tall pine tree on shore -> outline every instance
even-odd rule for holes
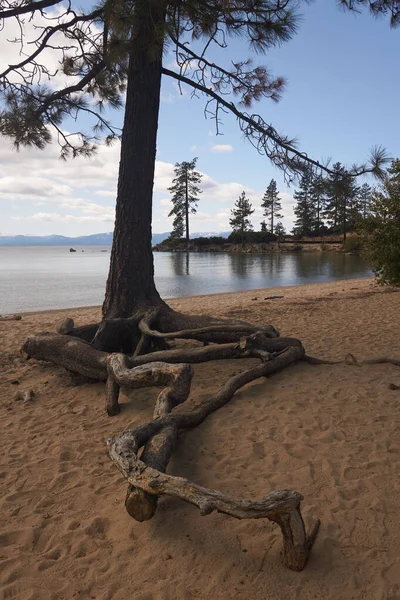
[[[283,218],[283,216],[280,212],[282,209],[281,202],[278,194],[276,181],[273,178],[270,182],[262,200],[261,206],[264,210],[263,209],[263,214],[269,221],[270,225],[269,229],[270,233],[274,233],[274,223],[279,219]]]
[[[325,195],[326,189],[326,185],[325,180],[321,174],[313,176],[311,195],[312,193],[312,202],[314,209],[314,215],[313,232],[316,236],[320,236],[324,227],[323,222],[322,216],[325,204],[326,197]]]
[[[301,178],[299,188],[294,194],[294,198],[297,202],[294,211],[296,218],[293,229],[293,234],[299,236],[308,236],[312,235],[315,222],[316,214],[313,195],[313,174],[311,169],[307,169]]]
[[[339,161],[333,165],[333,173],[326,178],[326,203],[324,212],[324,216],[327,220],[328,224],[333,232],[343,234],[343,239],[346,239],[348,231],[354,229],[357,210],[357,198],[358,190],[354,178],[343,166]]]
[[[286,234],[286,230],[281,221],[278,221],[278,222],[275,227],[274,232],[275,236],[276,235],[278,243],[278,249],[280,246],[280,244]]]
[[[365,183],[359,187],[358,194],[359,212],[362,217],[365,218],[369,215],[373,191],[372,187],[369,184]]]
[[[187,246],[189,243],[190,236],[189,225],[189,213],[194,214],[197,212],[198,195],[203,191],[196,185],[201,182],[202,176],[199,172],[195,170],[197,159],[196,157],[191,161],[185,161],[175,164],[175,178],[173,179],[172,186],[168,188],[172,196],[171,200],[174,205],[168,216],[174,216],[173,229],[171,237],[179,238],[183,237],[183,232],[185,231]]]
[[[244,190],[236,202],[234,207],[231,211],[232,217],[229,222],[231,227],[233,231],[241,234],[241,241],[242,247],[244,243],[245,233],[253,229],[249,216],[254,213],[255,209],[253,209],[251,204],[249,200],[246,196]]]

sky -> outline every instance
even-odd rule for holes
[[[267,66],[272,74],[286,77],[287,87],[278,105],[265,98],[252,109],[280,131],[298,139],[300,149],[316,159],[338,161],[349,165],[366,160],[373,145],[383,145],[392,157],[400,157],[400,68],[400,30],[390,30],[388,19],[376,20],[366,12],[357,15],[343,12],[334,0],[315,0],[311,5],[301,7],[303,18],[298,32],[291,41],[269,51],[263,56],[252,54],[243,40],[230,40],[227,50],[211,50],[210,58],[226,66],[232,61],[254,56],[254,63]],[[283,223],[288,230],[292,228],[295,185],[288,189],[281,173],[244,138],[233,116],[225,115],[221,135],[216,135],[214,121],[204,119],[205,98],[191,98],[190,90],[183,88],[181,93],[173,80],[163,77],[153,201],[153,232],[160,233],[171,230],[172,219],[167,216],[171,206],[168,188],[173,180],[175,163],[198,157],[197,168],[203,175],[197,215],[191,216],[191,232],[229,231],[230,211],[243,190],[255,209],[252,219],[255,230],[259,229],[263,217],[260,203],[271,178],[276,179],[282,203]],[[17,234],[77,236],[113,230],[114,214],[119,157],[119,143],[109,147],[100,144],[95,158],[60,160],[56,141],[42,150],[25,148],[17,152],[9,139],[1,137],[0,145],[0,236]],[[16,49],[8,40],[12,31],[0,31],[0,68],[14,61]],[[123,111],[113,115],[113,123],[121,125]],[[173,56],[166,54],[163,62],[170,68]],[[54,63],[57,58],[48,55],[47,60]],[[64,123],[67,132],[72,123]],[[83,117],[80,128],[86,124]]]

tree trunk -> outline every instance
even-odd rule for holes
[[[153,258],[151,244],[152,200],[160,94],[163,42],[162,31],[165,18],[164,2],[153,0],[138,0],[135,4],[136,19],[140,26],[132,34],[127,86],[125,115],[122,135],[115,224],[110,266],[103,309],[103,318],[129,317],[140,307],[161,304],[162,301],[155,287]]]
[[[274,230],[274,202],[272,202],[271,209],[271,234],[273,234]]]
[[[185,207],[186,229],[186,245],[188,249],[189,247],[189,211],[188,190],[188,170],[186,167],[185,180]]]

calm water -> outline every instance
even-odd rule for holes
[[[156,286],[164,298],[187,296],[317,282],[348,278],[370,276],[371,272],[358,256],[350,256],[337,253],[312,253],[274,254],[262,255],[214,253],[154,253]],[[76,246],[77,253],[70,253],[68,247],[55,246],[51,247],[0,247],[0,313],[18,312],[97,305],[102,303],[109,263],[110,247]]]

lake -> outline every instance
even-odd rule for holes
[[[322,252],[262,254],[196,253],[156,253],[154,255],[156,286],[163,298],[198,295],[319,282],[350,278],[372,276],[371,272],[360,257],[333,252]],[[70,253],[68,246],[42,246],[20,247],[2,246],[0,250],[0,314],[85,306],[100,305],[103,300],[110,256],[110,246],[76,246],[77,253]]]

